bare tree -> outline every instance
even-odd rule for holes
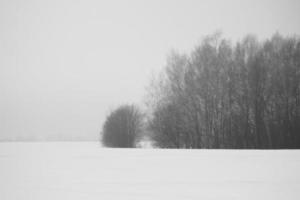
[[[102,139],[103,146],[112,147],[131,148],[135,146],[143,127],[143,116],[140,110],[136,106],[132,105],[123,105],[118,108],[110,113],[105,122],[103,126]]]

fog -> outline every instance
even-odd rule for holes
[[[254,1],[188,1],[158,1],[73,1],[69,0],[39,1],[30,0],[26,1],[8,0],[0,0],[0,140],[97,140],[105,117],[110,110],[122,103],[136,103],[142,106],[145,95],[145,89],[152,75],[165,65],[165,58],[172,49],[182,52],[190,51],[196,42],[206,35],[221,30],[226,37],[237,41],[249,33],[257,35],[259,39],[269,37],[277,31],[284,35],[300,34],[300,1],[283,0],[273,1],[260,0]]]

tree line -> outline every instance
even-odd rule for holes
[[[188,54],[183,54],[172,52],[167,59],[167,64],[161,73],[150,85],[147,102],[148,107],[147,120],[144,126],[144,130],[151,138],[155,146],[162,148],[254,148],[259,149],[300,148],[300,42],[299,37],[284,37],[277,33],[270,38],[260,42],[253,36],[247,36],[242,40],[233,44],[219,34],[214,34],[206,37]]]

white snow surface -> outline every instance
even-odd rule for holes
[[[1,142],[0,147],[0,200],[34,200],[61,199],[66,200],[89,199],[140,200],[193,199],[197,200],[216,199],[220,200],[249,199],[273,200],[280,199],[300,199],[300,150],[179,150],[147,149],[116,149],[102,148],[97,142],[31,142]]]

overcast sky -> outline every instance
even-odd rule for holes
[[[0,0],[0,139],[29,138],[49,139],[59,137],[66,139],[76,138],[97,139],[103,122],[109,111],[122,103],[135,103],[142,104],[145,93],[145,87],[149,81],[152,71],[157,71],[164,66],[167,54],[172,48],[182,52],[189,52],[199,41],[202,37],[221,29],[225,37],[237,40],[249,33],[255,34],[262,39],[270,36],[277,31],[285,35],[300,34],[300,0],[282,0],[216,1],[186,0],[178,1],[174,0],[122,1],[109,0],[105,1],[73,0]]]

